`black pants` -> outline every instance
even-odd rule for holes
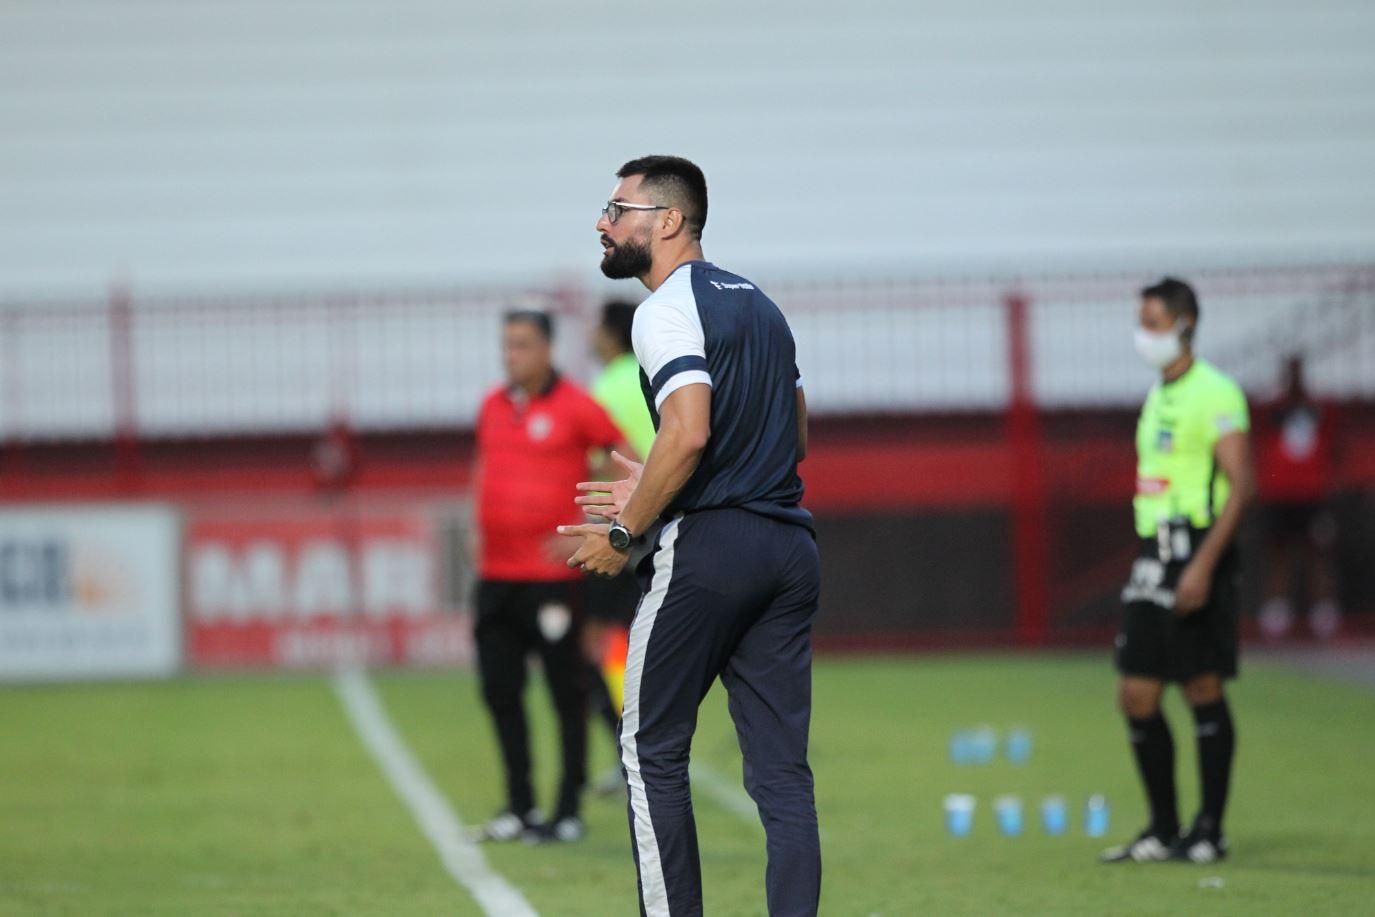
[[[483,698],[492,716],[505,767],[508,805],[512,811],[522,815],[534,807],[528,728],[523,700],[529,654],[536,651],[541,659],[558,718],[563,748],[563,773],[554,817],[578,814],[580,795],[586,780],[586,731],[587,675],[580,648],[582,583],[578,582],[527,582],[481,581],[477,591],[476,645]]]
[[[774,917],[816,915],[820,889],[820,847],[812,777],[807,758],[811,703],[811,629],[819,594],[819,562],[815,541],[808,530],[738,509],[702,511],[670,521],[659,535],[654,553],[640,565],[645,594],[631,628],[621,742],[629,794],[629,811],[643,914],[652,917],[700,917],[703,911],[699,853],[689,785],[689,753],[700,704],[715,678],[723,680],[743,756],[745,787],[756,804],[766,832],[768,913]]]

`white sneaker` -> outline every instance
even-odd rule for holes
[[[1100,854],[1099,863],[1140,862],[1163,862],[1171,859],[1171,846],[1165,839],[1147,830],[1130,843],[1109,848]]]
[[[1172,850],[1172,859],[1186,861],[1201,865],[1215,863],[1227,857],[1228,847],[1226,839],[1218,832],[1206,833],[1195,828],[1177,841]]]
[[[572,843],[582,840],[586,834],[586,828],[581,818],[574,816],[565,816],[550,824],[535,826],[524,832],[523,837],[524,842],[531,845],[549,843]]]
[[[522,817],[509,810],[498,814],[482,826],[474,830],[474,839],[480,842],[511,842],[522,838],[527,831],[541,827],[544,821],[538,810],[532,809]]]

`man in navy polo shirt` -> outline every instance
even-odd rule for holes
[[[779,308],[753,283],[704,261],[700,241],[707,214],[706,182],[699,167],[679,157],[653,156],[629,162],[618,171],[619,182],[597,225],[604,249],[602,269],[609,278],[638,278],[652,293],[636,312],[632,338],[657,436],[643,467],[622,482],[586,485],[579,503],[613,522],[559,528],[583,540],[568,565],[609,577],[622,571],[635,551],[643,596],[631,629],[621,741],[643,915],[702,915],[700,864],[688,779],[689,750],[700,703],[716,677],[724,682],[743,755],[745,787],[756,803],[767,835],[767,896],[770,915],[816,915],[820,889],[820,845],[807,747],[811,707],[811,629],[819,594],[819,558],[797,468],[806,450],[806,409],[792,334]]]

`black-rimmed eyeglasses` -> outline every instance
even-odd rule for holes
[[[601,211],[611,225],[616,224],[623,211],[627,210],[648,211],[673,209],[667,206],[660,205],[632,203],[617,201],[608,201],[606,205]]]

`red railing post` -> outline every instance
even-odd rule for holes
[[[115,477],[117,490],[124,494],[136,493],[140,488],[142,474],[137,413],[131,298],[128,289],[120,284],[111,288],[109,303],[109,335],[111,351],[111,388],[115,446]]]
[[[1044,436],[1032,386],[1032,354],[1029,299],[1023,294],[1013,291],[1004,300],[1008,332],[1011,397],[1008,413],[1008,441],[1012,466],[1011,498],[1013,581],[1016,605],[1015,631],[1018,642],[1025,645],[1042,644],[1047,638],[1049,626],[1049,571],[1047,487],[1044,465]]]

